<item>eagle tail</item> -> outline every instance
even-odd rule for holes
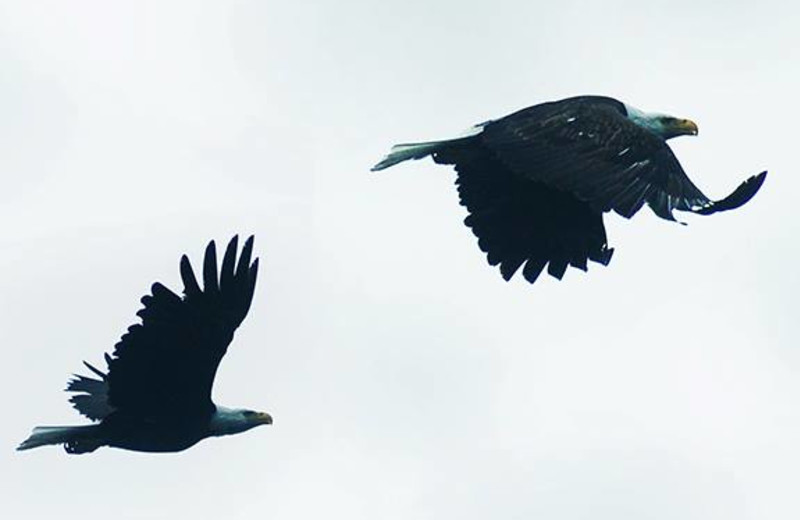
[[[424,158],[450,146],[460,144],[471,139],[481,131],[480,125],[477,125],[464,136],[452,139],[415,143],[398,144],[392,147],[389,153],[381,161],[371,168],[371,171],[379,171],[385,169],[401,162],[413,159],[416,160]]]
[[[17,447],[17,450],[26,450],[42,446],[64,444],[65,450],[69,453],[84,453],[93,451],[103,444],[102,440],[98,436],[98,429],[99,425],[84,425],[80,426],[43,426],[35,427],[31,435]]]
[[[389,154],[385,157],[377,164],[371,168],[371,171],[377,171],[382,170],[404,161],[413,159],[416,160],[421,159],[435,152],[442,144],[449,141],[433,141],[431,142],[417,143],[399,144],[392,147]]]

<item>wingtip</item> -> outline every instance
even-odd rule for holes
[[[218,266],[215,241],[212,239],[206,247],[203,264],[203,290],[207,293],[215,293],[219,291]]]
[[[220,276],[220,287],[227,285],[235,277],[235,262],[238,249],[238,234],[231,238],[226,247],[223,257]]]
[[[208,243],[204,251],[204,263],[209,257],[213,257],[216,262],[216,243],[214,239],[211,239]]]
[[[214,260],[214,267],[216,267],[216,243],[214,239],[211,239],[207,245],[204,254],[204,262],[210,258]]]
[[[765,170],[756,175],[752,176],[740,184],[731,194],[724,198],[714,202],[708,206],[694,211],[694,213],[705,215],[709,215],[717,212],[726,211],[738,208],[750,201],[758,192],[761,188],[767,176],[767,171]]]
[[[254,243],[254,235],[250,235],[246,240],[242,248],[237,265],[236,270],[237,273],[243,272],[250,267]]]

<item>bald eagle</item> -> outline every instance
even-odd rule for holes
[[[478,238],[479,247],[487,254],[489,265],[499,265],[503,279],[508,280],[522,267],[523,277],[532,284],[546,267],[551,276],[561,279],[569,265],[586,271],[588,259],[607,266],[614,250],[608,246],[602,214],[611,210],[629,219],[646,203],[657,216],[674,222],[673,209],[706,215],[739,207],[751,199],[764,182],[766,171],[749,178],[727,197],[717,201],[710,200],[688,178],[665,140],[682,135],[696,135],[698,130],[695,122],[655,113],[646,113],[613,98],[598,96],[580,96],[528,107],[504,117],[476,125],[464,136],[448,140],[396,145],[372,170],[382,170],[403,161],[431,156],[436,163],[455,165],[460,200],[469,213],[464,222]]]
[[[250,307],[257,277],[258,258],[251,263],[253,236],[245,242],[237,263],[238,237],[234,237],[227,246],[218,277],[215,243],[211,241],[206,248],[202,275],[203,289],[198,283],[189,260],[185,255],[181,258],[180,271],[184,287],[183,299],[159,283],[152,284],[152,294],[142,298],[143,308],[137,314],[143,322],[131,326],[115,346],[113,355],[104,354],[108,368],[106,373],[85,362],[86,366],[97,378],[77,375],[69,382],[66,391],[77,393],[69,399],[78,411],[96,423],[91,425],[38,427],[17,449],[25,450],[45,445],[63,444],[67,453],[76,454],[91,452],[102,446],[149,452],[176,452],[190,447],[206,437],[240,433],[260,425],[273,423],[270,415],[245,409],[230,409],[215,405],[211,399],[211,391],[218,365]]]

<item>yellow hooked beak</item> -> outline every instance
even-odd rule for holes
[[[679,130],[681,135],[698,135],[698,127],[694,121],[687,119],[678,119],[675,127]]]
[[[253,421],[258,424],[265,424],[267,425],[272,424],[273,420],[271,416],[267,413],[259,412],[253,415]]]

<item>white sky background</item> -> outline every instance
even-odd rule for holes
[[[797,91],[800,8],[788,2],[560,2],[366,1],[256,2],[19,2],[0,4],[0,223],[0,348],[5,361],[0,386],[4,419],[0,439],[0,517],[28,519],[160,518],[383,519],[796,519],[800,436],[800,357],[796,317],[798,230]],[[616,253],[610,266],[569,271],[561,283],[545,275],[532,287],[518,276],[509,284],[484,259],[458,205],[453,172],[425,160],[372,175],[368,170],[394,143],[452,136],[470,125],[542,101],[589,93],[612,95],[642,108],[694,119],[701,135],[671,142],[692,179],[711,197],[724,196],[750,174],[771,170],[763,190],[741,210],[705,218],[688,216],[689,226],[670,224],[644,210],[631,221],[607,215],[606,228]],[[97,364],[135,318],[139,299],[156,279],[179,290],[178,259],[187,251],[197,266],[209,238],[225,243],[233,233],[254,234],[263,266],[253,306],[222,365],[214,392],[217,403],[270,411],[276,423],[236,437],[208,440],[181,454],[153,455],[106,449],[78,458],[53,447],[17,453],[14,448],[36,424],[81,424],[62,389],[84,359]]]

